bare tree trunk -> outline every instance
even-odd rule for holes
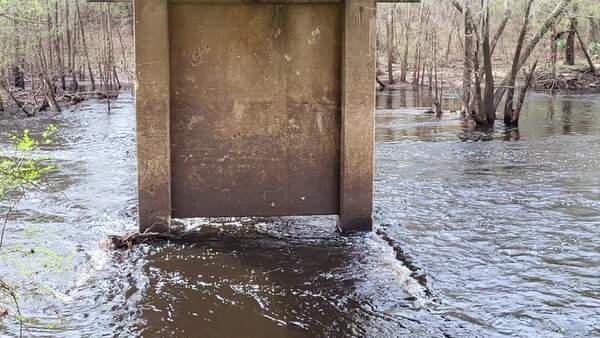
[[[564,12],[568,4],[572,3],[572,0],[561,0],[554,9],[535,34],[531,39],[525,48],[521,56],[519,63],[521,69],[525,64],[533,51],[539,42],[545,35],[556,23],[559,18]]]
[[[453,12],[452,17],[449,34],[448,37],[446,50],[445,55],[445,60],[449,60],[448,59],[450,53],[452,37],[453,37],[455,22],[455,18],[456,14],[457,13]]]
[[[413,73],[413,84],[418,86],[420,81],[421,58],[421,43],[420,39],[417,39],[415,45],[415,58]],[[424,5],[425,4],[421,3],[419,13],[419,19],[418,32],[422,32],[423,25],[424,9]]]
[[[395,40],[395,36],[394,27],[395,23],[394,17],[395,5],[392,7],[390,13],[390,17],[387,21],[387,36],[388,40],[387,47],[387,63],[388,83],[391,84],[395,83],[393,72],[394,50],[395,48],[394,44]]]
[[[92,71],[91,63],[88,50],[87,45],[84,26],[81,17],[81,13],[80,9],[79,2],[78,0],[75,0],[76,7],[78,20],[80,29],[81,39],[82,45],[87,62],[88,73],[89,73],[91,83],[92,87],[92,91],[96,89],[94,75]]]
[[[483,97],[483,109],[485,112],[487,120],[486,126],[493,126],[496,118],[496,107],[494,103],[494,82],[491,56],[490,36],[489,32],[490,30],[489,15],[490,11],[488,1],[484,0],[485,7],[482,19],[483,41],[482,45],[483,59],[483,72],[485,76],[485,85]]]
[[[574,26],[575,32],[587,61],[589,66],[592,73],[596,73],[596,69],[591,56],[588,51],[585,43],[579,32],[576,28],[576,26]]]
[[[443,90],[443,79],[440,79],[438,72],[438,66],[439,62],[438,53],[438,39],[437,32],[436,28],[433,28],[433,35],[431,48],[432,64],[433,72],[434,74],[433,79],[434,83],[433,84],[435,91],[435,96],[433,102],[435,109],[435,113],[438,118],[443,114],[442,106]]]
[[[523,20],[517,42],[512,62],[511,70],[509,74],[509,81],[507,84],[507,93],[504,110],[504,121],[507,126],[511,124],[513,119],[514,109],[513,103],[515,90],[516,76],[520,68],[519,63],[521,56],[524,40],[525,39],[529,24],[529,16],[534,0],[528,0],[525,9]]]
[[[472,65],[473,63],[474,81],[473,96],[474,104],[472,104],[472,108],[471,116],[475,121],[477,126],[487,126],[487,115],[483,108],[483,104],[481,84],[480,63],[479,49],[480,43],[478,35],[475,35],[475,46],[473,54]]]
[[[577,26],[577,20],[575,16],[570,18],[569,24],[570,22],[569,30],[566,41],[565,58],[565,64],[573,66],[575,63],[575,42]]]
[[[491,45],[491,54],[493,55],[495,51],[497,45],[507,25],[508,21],[510,17],[510,13],[508,9],[505,12],[504,17],[499,26],[493,37]]]
[[[538,63],[538,61],[535,61],[528,73],[526,74],[526,78],[524,86],[521,89],[517,103],[517,105],[514,111],[510,125],[513,126],[518,126],[519,122],[520,116],[526,95],[529,88],[535,71]]]
[[[560,0],[552,12],[545,20],[541,27],[537,31],[534,36],[530,40],[521,53],[518,69],[521,69],[525,64],[533,51],[539,42],[551,28],[553,28],[559,18],[564,12],[567,5],[571,3],[572,0]],[[499,86],[495,94],[495,105],[497,106],[504,96],[508,85],[512,80],[513,74],[508,74]]]
[[[67,70],[72,80],[71,87],[76,89],[77,85],[76,75],[75,74],[74,68],[73,51],[74,53],[71,25],[70,11],[69,0],[65,0],[64,14],[65,22],[66,47],[67,53],[66,57],[67,59]]]
[[[64,67],[63,58],[63,53],[61,39],[62,35],[59,29],[60,25],[59,18],[59,2],[56,0],[55,5],[54,14],[55,34],[54,38],[55,50],[57,58],[57,63],[59,75],[61,82],[61,87],[64,91],[66,88],[66,83]]]
[[[411,26],[410,24],[411,20],[410,19],[412,8],[413,7],[409,7],[407,16],[405,19],[405,43],[402,62],[401,77],[400,81],[405,83],[407,82],[408,62],[408,57],[410,42],[409,44],[410,38],[410,30]]]
[[[428,31],[425,35],[424,43],[421,46],[421,63],[420,61],[421,66],[418,73],[420,78],[419,83],[420,85],[424,85],[425,76],[427,63],[427,54],[428,50],[427,50],[429,39],[429,33]]]
[[[551,47],[551,56],[552,78],[554,84],[556,82],[557,74],[556,69],[557,71],[558,49],[558,45],[557,47],[558,40],[560,36],[560,33],[555,30],[557,29],[554,29],[554,31],[550,39]]]
[[[17,20],[12,20],[13,27],[14,45],[13,58],[12,62],[13,80],[14,86],[22,90],[25,89],[25,74],[23,68],[23,61],[21,55],[19,34],[17,32]]]
[[[46,88],[46,95],[49,96],[51,101],[54,106],[56,111],[61,112],[62,110],[56,99],[55,92],[55,87],[53,81],[49,77],[46,71],[48,69],[46,60],[43,51],[41,39],[40,37],[38,40],[38,61],[40,68],[40,72],[39,74],[41,78],[43,84]]]
[[[122,57],[122,63],[123,69],[129,76],[129,69],[125,52],[126,50],[123,41],[122,35],[119,29],[117,27],[117,32],[121,49]]]
[[[52,23],[50,4],[48,0],[46,0],[46,7],[47,13],[46,17],[47,23],[48,36],[50,40],[51,41],[53,34],[54,31]],[[53,66],[53,58],[54,60],[53,51],[53,47],[52,43],[48,43],[48,49],[47,47],[48,52],[49,70],[53,71],[54,67]]]
[[[422,50],[421,53],[422,57],[421,58],[422,60],[421,65],[422,63],[420,83],[422,86],[424,83],[426,73],[427,59],[427,55],[423,55],[427,52],[427,48],[429,45],[431,37],[431,31],[428,29],[426,29],[425,40],[423,44],[421,46]],[[423,28],[424,27],[429,27],[430,13],[430,8],[426,6],[425,11],[425,19]]]
[[[474,29],[469,8],[465,8],[463,15],[464,15],[464,67],[463,76],[462,93],[461,97],[463,102],[465,112],[471,113],[472,108],[470,103],[471,101],[471,86],[473,74],[473,43]]]

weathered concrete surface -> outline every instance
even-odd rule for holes
[[[375,63],[376,23],[376,2],[371,0],[347,0],[344,9],[343,79],[342,86],[342,121],[341,144],[341,183],[339,227],[344,231],[365,230],[371,230],[372,226],[373,188],[373,169],[375,85],[376,67]]]
[[[150,229],[154,231],[163,231],[168,230],[171,216],[171,193],[170,184],[171,180],[170,159],[170,130],[169,123],[170,119],[168,29],[168,6],[166,0],[138,0],[134,2],[135,18],[135,30],[136,42],[135,46],[137,82],[136,95],[137,136],[139,223],[141,232]]]
[[[339,4],[170,4],[170,27],[172,143],[172,204],[174,217],[215,216],[337,214],[339,209],[339,168],[341,48],[341,8]]]
[[[375,2],[363,0],[334,1],[292,0],[266,1],[271,3],[245,2],[233,0],[137,0],[136,5],[136,58],[138,81],[137,100],[140,207],[140,229],[167,230],[171,217],[257,216],[288,215],[340,214],[339,226],[343,231],[371,229],[373,160],[375,57]]]

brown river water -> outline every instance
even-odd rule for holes
[[[41,184],[46,192],[31,192],[20,202],[16,216],[9,221],[0,257],[0,277],[15,288],[24,321],[23,335],[45,337],[485,337],[515,336],[530,337],[600,337],[600,95],[557,95],[533,94],[528,98],[519,130],[503,130],[500,120],[494,133],[471,132],[454,113],[438,118],[424,114],[425,100],[411,90],[379,93],[376,129],[375,232],[343,237],[336,233],[332,217],[212,220],[210,224],[226,235],[219,239],[138,246],[129,251],[106,252],[97,244],[108,235],[121,234],[136,228],[135,124],[134,100],[125,92],[113,104],[109,115],[104,102],[89,101],[59,115],[17,120],[4,117],[0,122],[0,156],[14,156],[7,133],[27,129],[38,136],[50,122],[59,127],[53,142],[35,151],[37,156],[50,158],[57,168],[45,174]],[[0,336],[19,337],[20,326],[9,318],[0,319]],[[206,219],[186,222],[192,227],[206,224]],[[447,99],[447,106],[459,105],[455,100]]]

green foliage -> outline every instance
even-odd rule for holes
[[[38,143],[40,143],[36,140],[30,137],[30,133],[28,129],[25,129],[22,136],[18,135],[12,135],[11,138],[13,142],[13,147],[17,150],[24,152],[26,151],[30,151],[37,147]]]
[[[19,134],[9,136],[13,143],[13,148],[17,151],[19,156],[15,157],[9,157],[0,159],[0,199],[5,198],[7,194],[19,191],[23,192],[36,186],[41,178],[42,174],[55,168],[54,164],[48,164],[48,159],[32,156],[31,152],[37,149],[40,141],[31,136],[29,130],[25,129],[20,136]],[[49,124],[42,134],[41,142],[48,145],[51,141],[51,137],[57,130],[56,126]]]
[[[596,42],[593,42],[588,46],[588,50],[591,55],[594,56],[600,56],[600,43]]]
[[[55,169],[55,166],[51,164],[45,164],[41,161],[34,159],[29,159],[16,161],[9,159],[4,159],[0,161],[0,198],[3,198],[8,193],[20,188],[29,189],[38,183],[43,173]]]
[[[49,124],[46,128],[42,134],[42,137],[44,144],[50,144],[52,141],[51,136],[59,129],[53,124]]]
[[[0,226],[1,233],[0,242],[0,250],[2,249],[4,231],[10,214],[19,199],[29,190],[33,188],[39,188],[38,184],[41,180],[44,173],[55,168],[54,164],[48,163],[48,158],[38,158],[31,153],[37,149],[40,143],[48,144],[52,141],[51,137],[57,130],[56,126],[50,124],[44,130],[39,140],[33,137],[27,129],[20,134],[9,135],[13,149],[17,152],[17,156],[0,158],[0,200],[8,199],[8,213]],[[36,266],[40,265],[45,271],[59,273],[67,270],[73,258],[73,254],[65,256],[43,247],[27,250],[22,249],[19,245],[13,245],[10,252],[0,251],[0,257],[3,260],[10,259],[12,253],[22,253],[26,256],[36,255],[35,263],[30,260],[24,260],[20,257],[15,263],[16,269],[20,275],[28,276],[36,272]],[[8,304],[13,304],[11,317],[22,325],[26,319],[20,314],[17,295],[12,287],[0,278],[0,309],[7,309]],[[34,237],[40,233],[37,229],[24,230],[25,237]],[[0,0],[0,6],[7,1]]]
[[[565,39],[561,39],[557,42],[557,46],[558,50],[563,51],[567,50],[566,49],[567,43]]]

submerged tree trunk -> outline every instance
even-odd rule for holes
[[[533,0],[528,0],[524,21],[510,72],[496,89],[494,85],[492,58],[493,52],[505,27],[506,22],[501,22],[498,30],[491,41],[490,37],[489,0],[481,0],[481,11],[475,16],[481,20],[480,29],[475,30],[476,24],[466,3],[458,0],[450,0],[453,6],[465,16],[465,66],[463,80],[463,100],[470,116],[478,126],[488,127],[494,125],[496,109],[507,91],[511,90],[505,112],[505,119],[510,124],[519,118],[515,118],[513,105],[514,97],[514,86],[518,72],[525,64],[538,43],[544,36],[556,23],[572,0],[561,0],[525,46],[523,46],[527,30],[529,13]],[[471,58],[469,45],[473,42],[469,40],[469,29],[475,33],[476,40],[474,54]],[[474,88],[469,90],[471,77],[474,76]],[[482,89],[482,82],[486,85]]]
[[[521,112],[527,92],[529,88],[535,71],[538,63],[537,60],[526,75],[525,83],[520,92],[516,107],[513,114],[510,126],[518,126]]]
[[[504,109],[504,121],[506,126],[512,125],[514,118],[514,98],[516,78],[518,72],[521,67],[519,67],[524,40],[525,39],[529,24],[529,16],[534,0],[528,0],[525,10],[523,21],[518,38],[512,62],[511,70],[509,74],[509,81],[507,84],[507,92]]]
[[[483,63],[483,73],[485,76],[485,84],[483,96],[483,105],[482,109],[484,110],[486,117],[486,126],[493,126],[496,118],[496,107],[494,103],[494,82],[491,57],[492,58],[490,42],[490,22],[489,13],[490,15],[489,5],[486,0],[484,11],[482,18],[483,42],[482,41]]]
[[[473,68],[473,42],[474,28],[470,16],[470,10],[466,7],[463,14],[464,16],[464,65],[462,89],[462,93],[461,97],[464,105],[464,111],[470,113],[472,109],[471,104],[471,86],[473,74],[472,72]]]
[[[539,42],[545,35],[547,32],[555,26],[558,20],[565,10],[567,5],[571,3],[572,0],[561,0],[556,6],[549,16],[545,20],[541,27],[537,31],[522,51],[518,65],[518,69],[521,69],[525,64],[533,51]],[[495,94],[495,104],[497,106],[504,96],[507,90],[508,84],[514,81],[512,73],[506,76],[498,87]]]
[[[476,35],[475,46],[473,56],[473,66],[474,78],[473,99],[474,103],[471,104],[471,118],[475,121],[476,125],[482,127],[487,125],[487,116],[482,108],[483,108],[483,102],[481,85],[479,48],[480,44],[478,35]]]

